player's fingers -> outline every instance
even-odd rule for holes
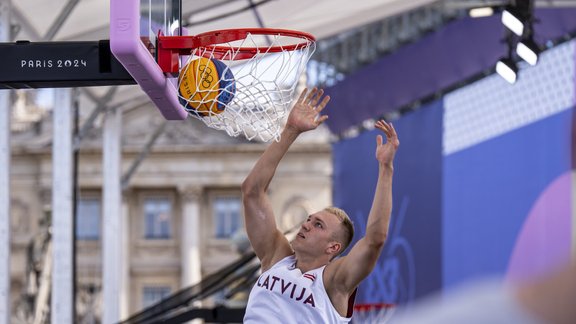
[[[311,105],[315,107],[320,100],[320,99],[324,93],[324,91],[325,90],[321,89],[316,93],[316,95],[311,101]]]
[[[328,117],[327,115],[323,115],[319,117],[316,122],[317,124],[318,125],[322,123],[329,118]]]
[[[388,138],[393,132],[391,125],[391,124],[384,121],[382,121],[383,128],[382,129],[386,134]]]
[[[331,99],[330,96],[325,96],[324,98],[318,106],[317,105],[316,111],[319,113],[323,110],[330,100]]]
[[[397,137],[397,134],[395,129],[392,123],[389,124],[391,132],[392,135]]]
[[[375,126],[380,130],[384,132],[387,137],[387,124],[381,120],[377,122]]]
[[[303,103],[305,99],[308,92],[308,90],[306,87],[301,93],[298,100],[297,99],[297,104],[299,104]]]
[[[381,146],[383,142],[383,139],[381,135],[377,135],[376,139],[377,145],[377,147]]]
[[[399,146],[399,140],[395,129],[392,123],[390,123],[391,133],[391,138],[396,146]]]
[[[386,125],[386,130],[385,132],[388,139],[392,139],[397,137],[396,131],[391,123],[387,124]]]
[[[384,132],[387,138],[390,138],[392,133],[391,129],[389,125],[390,124],[384,124],[383,129]]]
[[[312,101],[314,97],[318,90],[317,87],[314,87],[308,94],[306,98],[305,97],[305,102],[306,104],[310,104]]]

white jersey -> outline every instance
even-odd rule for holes
[[[348,323],[350,319],[339,314],[331,303],[323,282],[323,271],[325,266],[302,273],[296,266],[296,256],[292,255],[283,259],[261,274],[250,293],[243,323]]]

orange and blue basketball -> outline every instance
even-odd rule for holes
[[[236,90],[236,86],[233,74],[230,68],[221,61],[214,59],[210,59],[201,57],[193,60],[183,67],[178,78],[178,82],[179,102],[190,112],[195,114],[200,117],[212,114],[221,114],[225,109],[226,105],[230,103],[234,97]]]

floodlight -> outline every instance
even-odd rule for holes
[[[516,52],[518,55],[520,57],[529,64],[533,66],[537,64],[540,52],[541,52],[539,47],[532,38],[528,38],[519,42],[516,47]]]
[[[484,17],[492,16],[494,13],[494,9],[491,7],[479,7],[477,8],[473,8],[469,10],[469,16],[473,18],[477,18]]]
[[[519,36],[523,35],[525,20],[520,14],[516,8],[508,7],[502,12],[501,20],[503,24],[514,33]]]
[[[503,78],[510,83],[513,84],[516,82],[517,77],[518,69],[515,63],[511,58],[507,57],[503,58],[502,58],[497,62],[496,67],[496,72]]]

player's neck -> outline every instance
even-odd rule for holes
[[[296,267],[303,273],[307,272],[311,270],[316,269],[328,264],[330,260],[327,255],[321,257],[303,254],[295,253],[296,263]]]

